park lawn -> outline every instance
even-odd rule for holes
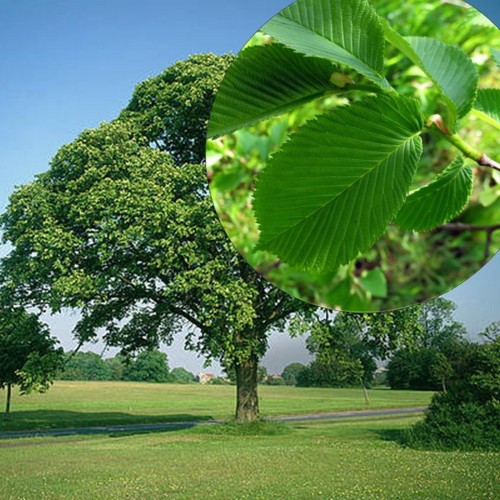
[[[126,382],[87,382],[57,381],[47,393],[20,396],[16,390],[13,395],[11,420],[0,419],[0,431],[121,424],[144,423],[164,421],[180,421],[212,419],[229,419],[233,415],[235,403],[235,386],[162,384]],[[259,391],[262,416],[271,416],[291,414],[316,413],[350,410],[426,406],[432,397],[432,392],[394,391],[387,389],[376,389],[369,391],[370,405],[365,404],[361,389],[302,388],[282,386],[260,386]],[[0,391],[0,405],[4,405],[5,391]]]
[[[0,442],[0,498],[5,499],[77,499],[82,498],[117,499],[171,498],[178,499],[301,499],[320,498],[343,499],[487,499],[500,498],[499,476],[500,455],[493,453],[435,452],[414,450],[403,447],[396,441],[401,431],[415,422],[417,417],[388,417],[344,421],[308,422],[271,426],[268,434],[244,435],[228,432],[229,427],[205,425],[187,430],[114,437],[106,437],[27,439]]]

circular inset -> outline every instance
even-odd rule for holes
[[[207,165],[213,201],[226,233],[250,265],[278,287],[299,298],[321,306],[351,311],[380,311],[412,305],[449,291],[479,270],[500,247],[500,164],[500,148],[497,138],[500,127],[500,88],[495,87],[500,71],[500,41],[497,28],[480,13],[466,4],[436,0],[411,0],[403,4],[398,0],[298,0],[272,18],[253,36],[230,67],[217,94],[208,129]]]

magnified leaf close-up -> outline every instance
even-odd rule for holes
[[[497,28],[478,12],[466,4],[436,0],[412,0],[404,5],[394,0],[298,0],[272,18],[252,37],[229,68],[216,97],[209,124],[206,153],[211,195],[226,233],[250,265],[277,286],[299,298],[325,307],[353,311],[387,310],[415,304],[449,291],[480,269],[500,247],[500,149],[497,136],[500,125],[500,97],[498,56],[500,45]]]

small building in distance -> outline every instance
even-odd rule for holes
[[[200,384],[207,384],[208,382],[217,377],[213,374],[209,373],[199,373],[198,375],[198,379]]]

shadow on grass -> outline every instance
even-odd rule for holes
[[[0,433],[12,431],[27,431],[57,429],[88,427],[143,424],[169,423],[182,422],[200,422],[212,419],[210,415],[173,414],[163,415],[148,415],[132,414],[121,412],[89,412],[67,411],[45,410],[37,410],[35,411],[24,411],[12,412],[9,419],[5,419],[0,416]]]
[[[373,431],[380,439],[384,441],[388,441],[396,443],[401,446],[408,447],[408,429],[396,429],[378,429]]]

